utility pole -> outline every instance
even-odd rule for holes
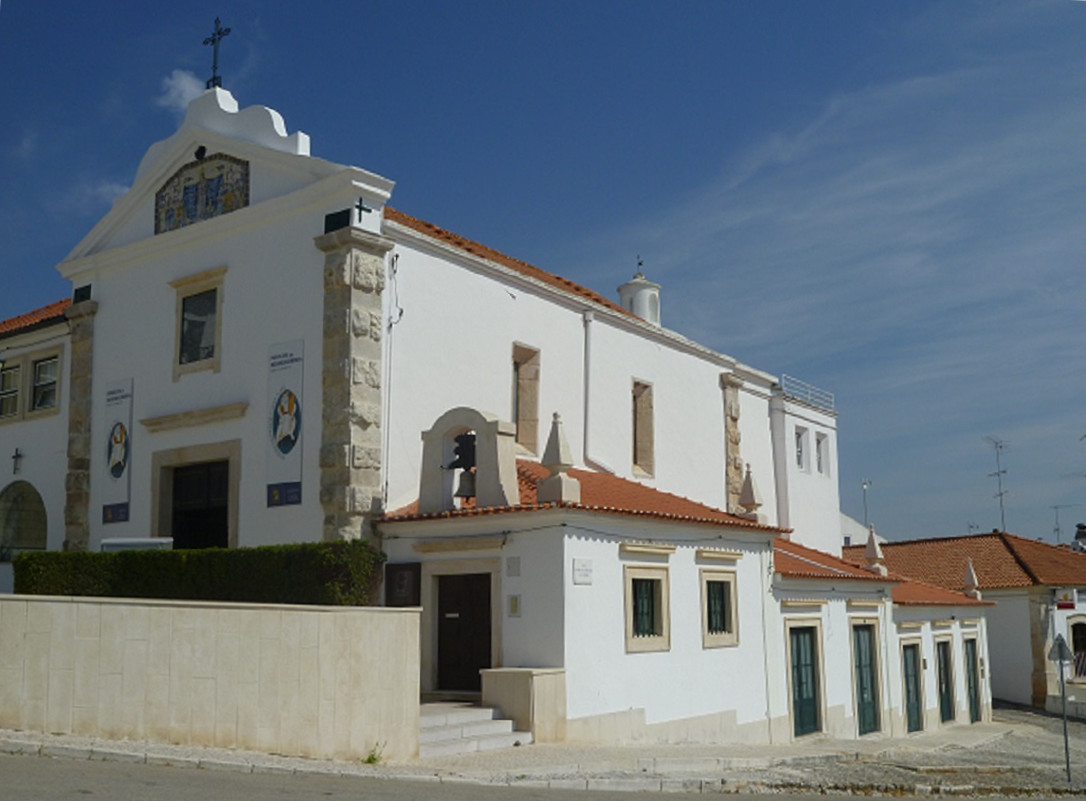
[[[1000,530],[1006,532],[1004,501],[1004,497],[1006,493],[1003,487],[1003,476],[1007,473],[1001,466],[1001,453],[1006,448],[1006,444],[1000,439],[990,435],[983,438],[994,446],[997,466],[997,472],[988,474],[989,477],[996,477],[997,481],[998,491],[994,497],[998,499],[1000,512]]]

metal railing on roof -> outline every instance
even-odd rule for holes
[[[824,390],[788,375],[782,375],[780,383],[782,393],[787,397],[830,412],[835,411],[835,401],[833,393]]]

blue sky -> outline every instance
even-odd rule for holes
[[[778,0],[698,2],[320,2],[192,1],[163,14],[158,3],[6,0],[0,9],[0,319],[32,309],[69,294],[54,268],[129,184],[145,148],[176,129],[184,100],[210,75],[211,48],[201,46],[217,15],[233,30],[222,46],[219,70],[241,105],[268,104],[312,138],[314,155],[371,169],[397,181],[392,205],[613,296],[642,256],[648,277],[662,283],[664,325],[764,370],[792,375],[836,393],[839,414],[840,480],[843,511],[862,518],[861,478],[868,478],[870,520],[890,539],[958,534],[999,527],[994,452],[985,435],[1003,439],[1008,530],[1053,541],[1054,505],[1082,504],[1059,510],[1065,540],[1086,507],[1086,282],[1086,3],[1074,0],[902,2]]]

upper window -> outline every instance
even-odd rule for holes
[[[795,430],[795,454],[796,466],[801,470],[807,470],[809,466],[808,462],[809,458],[808,452],[808,429],[797,426]]]
[[[54,414],[59,410],[60,369],[62,348],[54,347],[47,350],[14,357],[7,357],[0,369],[0,422],[9,422]]]
[[[651,384],[634,381],[632,393],[632,438],[633,452],[632,457],[634,474],[650,477],[654,475],[654,447],[653,388]]]
[[[45,359],[38,360],[33,363],[33,381],[31,409],[35,411],[54,408],[57,402],[57,393],[59,356],[52,356]]]
[[[668,568],[664,566],[624,566],[626,613],[626,652],[664,651],[669,650],[670,644]]]
[[[221,345],[223,286],[225,268],[218,268],[171,282],[171,286],[176,290],[176,317],[175,356],[173,362],[173,375],[175,382],[183,374],[206,370],[219,372],[221,359]]]
[[[815,456],[817,472],[822,475],[829,475],[830,470],[829,457],[829,441],[826,434],[820,433],[816,435],[815,448]]]
[[[702,605],[702,629],[703,647],[708,648],[735,645],[739,642],[736,618],[736,586],[735,573],[731,571],[709,570],[701,570]]]
[[[540,355],[538,350],[517,344],[513,346],[512,405],[512,419],[516,426],[516,443],[532,453],[538,453],[538,422]]]
[[[7,366],[0,370],[0,418],[13,417],[19,415],[20,381],[21,366],[17,365]]]

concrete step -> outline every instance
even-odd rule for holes
[[[530,744],[532,740],[531,732],[517,732],[513,731],[505,734],[492,735],[469,738],[460,738],[427,743],[420,743],[419,750],[419,758],[423,759],[492,750]]]
[[[457,724],[441,726],[420,726],[419,741],[428,743],[461,738],[471,738],[512,733],[513,729],[513,721],[498,719],[486,719]]]
[[[445,701],[420,704],[419,755],[421,759],[496,749],[532,743],[531,732],[514,732],[512,721],[500,719],[496,710],[461,701]]]

